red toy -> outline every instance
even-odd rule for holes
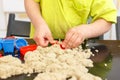
[[[20,48],[20,56],[21,60],[24,60],[24,56],[26,52],[35,50],[37,47],[38,46],[34,44],[32,45],[24,46]]]
[[[0,54],[0,58],[3,56],[1,52]]]

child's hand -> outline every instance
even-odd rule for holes
[[[49,43],[54,43],[54,41],[51,33],[47,25],[45,24],[41,25],[36,29],[34,36],[34,39],[36,43],[38,46],[42,46],[43,47],[48,46]]]
[[[62,47],[67,48],[74,48],[79,46],[84,40],[85,39],[83,34],[84,33],[80,32],[80,30],[76,27],[71,29],[67,32],[65,39],[62,44]]]

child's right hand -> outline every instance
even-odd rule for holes
[[[47,25],[48,24],[44,24],[40,25],[39,28],[38,26],[36,30],[35,28],[35,31],[34,38],[33,38],[37,45],[40,46],[44,47],[48,46],[49,43],[54,43],[55,42],[53,38],[50,30]]]

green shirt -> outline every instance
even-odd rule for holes
[[[91,22],[93,22],[97,19],[102,18],[106,20],[114,23],[116,22],[116,18],[117,12],[115,6],[113,2],[113,0],[34,0],[40,4],[41,12],[42,15],[44,19],[48,25],[51,31],[54,38],[57,39],[59,38],[64,39],[65,35],[68,30],[69,29],[78,25],[82,24],[86,24],[88,23],[88,19],[91,18]],[[33,37],[34,31],[33,27],[31,27],[31,32],[30,36]]]

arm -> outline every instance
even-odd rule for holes
[[[90,15],[92,18],[92,22],[94,22],[90,24],[86,24],[80,25],[76,27],[69,30],[66,35],[64,42],[62,43],[63,47],[67,48],[71,48],[79,46],[85,39],[90,38],[96,37],[101,35],[108,31],[109,30],[110,30],[112,23],[115,23],[116,21],[116,16],[117,12],[115,6],[113,2],[113,0],[93,0],[91,5],[90,6]]]
[[[67,48],[71,48],[79,46],[85,39],[91,38],[99,36],[103,34],[109,30],[111,29],[112,22],[111,24],[111,22],[107,22],[107,21],[103,19],[99,19],[97,20],[93,23],[89,24],[86,24],[80,25],[76,27],[71,29],[67,32],[66,37],[63,43],[62,42],[63,47]]]
[[[26,12],[31,21],[35,28],[36,29],[38,29],[38,26],[41,24],[45,23],[45,22],[42,17],[41,14],[40,10],[39,3],[38,3],[33,0],[24,0],[24,1]]]
[[[111,29],[112,23],[111,22],[107,22],[107,21],[103,19],[99,19],[97,20],[93,23],[80,26],[78,26],[78,28],[81,32],[81,34],[83,34],[85,39],[90,38],[96,37],[102,35]]]
[[[40,46],[44,46],[43,47],[48,45],[49,42],[52,42],[53,44],[53,39],[50,31],[48,27],[48,26],[44,20],[41,15],[40,8],[40,7],[39,3],[38,3],[33,0],[24,0],[24,1],[26,12],[30,19],[35,28],[35,31],[33,39],[34,39],[36,43]]]

